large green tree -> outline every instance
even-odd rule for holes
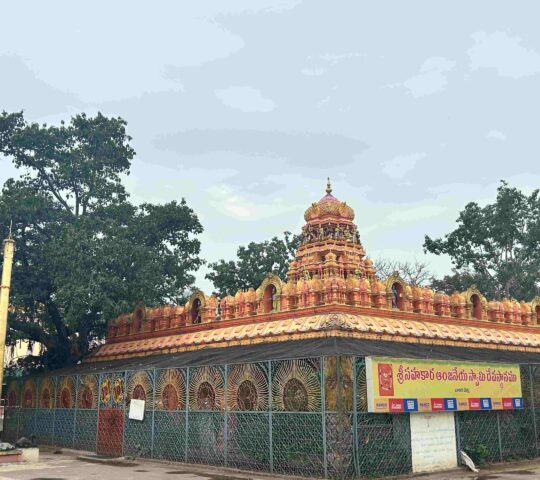
[[[13,307],[9,320],[9,340],[26,339],[42,343],[46,351],[40,362],[49,368],[75,363],[88,352],[94,341],[103,337],[107,320],[133,308],[140,302],[151,305],[169,301],[182,301],[194,283],[193,273],[203,263],[199,256],[200,244],[196,236],[203,230],[196,215],[183,200],[162,205],[144,204],[137,206],[131,203],[121,178],[128,174],[134,154],[124,120],[98,114],[94,117],[78,114],[67,124],[51,126],[28,123],[22,113],[3,113],[0,117],[0,154],[12,160],[21,172],[19,179],[10,179],[4,184],[0,197],[0,235],[5,236],[11,220],[16,248],[11,300]]]
[[[211,270],[205,277],[213,282],[217,294],[221,297],[228,295],[234,295],[239,289],[258,288],[267,274],[272,273],[285,280],[289,264],[293,259],[296,249],[299,245],[300,235],[293,235],[289,232],[284,232],[283,238],[274,237],[270,240],[257,243],[253,241],[246,246],[240,246],[237,251],[237,260],[226,261],[222,259],[209,265]]]
[[[445,254],[451,257],[455,271],[434,286],[449,291],[454,287],[463,289],[462,278],[474,281],[485,294],[493,298],[511,297],[520,300],[529,300],[539,293],[540,276],[540,193],[537,189],[528,196],[516,188],[511,187],[502,181],[497,191],[496,201],[483,207],[474,202],[467,204],[457,219],[457,228],[442,238],[433,239],[426,235],[424,246],[426,251],[439,255]]]

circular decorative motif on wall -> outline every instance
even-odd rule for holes
[[[237,403],[240,410],[246,411],[250,411],[255,410],[258,402],[258,395],[257,390],[254,384],[249,380],[244,380],[240,385],[237,392]]]
[[[203,410],[214,410],[216,405],[216,395],[213,387],[210,383],[206,382],[202,382],[199,386],[197,393],[197,403],[198,409]]]
[[[149,372],[145,371],[139,371],[129,375],[126,396],[126,404],[127,406],[132,399],[145,400],[147,409],[151,407],[152,395],[152,378]]]
[[[124,398],[124,382],[123,378],[119,377],[117,377],[114,382],[112,393],[113,399],[113,403],[116,404],[121,404]]]
[[[301,359],[298,359],[279,362],[272,380],[273,406],[274,410],[279,411],[318,411],[321,407],[321,396],[320,369],[317,360]]]
[[[189,388],[189,406],[191,410],[222,410],[224,403],[224,382],[222,370],[217,367],[200,367],[192,370]]]
[[[109,402],[111,398],[111,381],[109,377],[106,377],[102,379],[101,384],[100,401],[105,404]]]
[[[82,409],[93,409],[97,408],[98,396],[98,383],[96,375],[87,375],[80,378],[79,388],[78,393],[78,407]]]
[[[169,369],[165,370],[161,370],[158,375],[156,381],[156,391],[155,393],[156,409],[171,410],[180,410],[184,408],[185,388],[185,379],[184,372],[179,369]]]
[[[53,408],[54,401],[54,385],[51,378],[47,376],[47,378],[42,379],[40,387],[39,404],[40,408]]]
[[[228,374],[228,407],[230,410],[251,411],[263,411],[268,409],[268,380],[266,370],[261,366],[257,364],[239,364],[231,367]]]
[[[75,404],[75,383],[73,377],[62,377],[59,382],[57,391],[58,391],[57,407],[61,408],[73,408]]]
[[[308,395],[307,390],[303,383],[296,378],[292,378],[287,381],[283,389],[283,401],[286,411],[308,411]]]

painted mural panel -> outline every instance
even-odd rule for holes
[[[76,403],[76,377],[68,376],[63,377],[59,377],[58,382],[56,404],[57,408],[70,409],[74,408]]]
[[[189,390],[189,409],[195,411],[222,411],[224,408],[224,373],[223,368],[206,366],[207,367],[199,367],[190,369]]]
[[[352,357],[346,356],[331,356],[324,359],[325,368],[324,373],[325,395],[326,411],[352,411],[353,407],[353,385],[352,378],[353,374],[352,369]]]
[[[268,397],[269,391],[267,364],[263,363],[260,364],[240,364],[230,366],[228,370],[228,388],[227,397],[228,409],[232,411],[267,411],[269,403]]]
[[[321,368],[319,359],[294,359],[277,362],[273,362],[272,368],[273,372],[272,379],[272,408],[276,411],[290,411],[294,412],[313,411],[321,411]]]
[[[155,410],[175,411],[184,410],[186,405],[186,378],[185,371],[181,369],[165,369],[156,371],[155,394]]]
[[[125,402],[126,408],[129,408],[131,399],[141,400],[145,401],[145,409],[152,409],[154,400],[153,371],[142,370],[135,372],[129,372],[127,376],[126,395]]]
[[[86,410],[97,409],[99,396],[98,376],[93,374],[79,376],[78,382],[77,401],[77,408]]]

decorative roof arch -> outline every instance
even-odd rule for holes
[[[277,275],[269,273],[265,278],[261,284],[258,290],[257,288],[257,293],[259,301],[264,302],[265,296],[266,291],[269,286],[274,286],[276,291],[276,295],[275,302],[271,310],[278,311],[281,309],[281,301],[282,287],[283,283]]]
[[[146,306],[142,303],[141,303],[136,306],[136,307],[133,313],[133,320],[136,321],[140,322],[142,325],[145,321],[147,316],[147,310]]]
[[[206,297],[204,293],[200,290],[195,290],[191,295],[187,303],[186,304],[186,309],[190,311],[195,300],[200,300],[201,306],[203,308],[205,307],[206,303]]]
[[[388,277],[385,282],[386,291],[387,295],[392,295],[392,286],[396,283],[400,284],[403,290],[403,293],[407,293],[409,285],[405,282],[405,280],[401,277],[397,271],[396,271]]]
[[[193,316],[192,311],[194,303],[198,300],[200,303],[200,323],[204,323],[206,319],[205,311],[206,303],[206,297],[204,293],[200,290],[195,290],[190,297],[186,304],[187,318],[189,319],[189,323],[195,323],[191,321]]]
[[[487,301],[486,299],[477,287],[476,285],[471,285],[464,293],[463,291],[463,295],[465,299],[466,305],[471,305],[473,304],[472,297],[476,294],[480,300],[481,304],[483,308],[487,307]]]
[[[538,317],[537,308],[540,307],[540,296],[536,296],[531,302],[530,304],[533,318],[533,324],[536,325],[540,324]]]
[[[265,290],[269,285],[273,285],[276,289],[277,294],[281,296],[282,290],[282,282],[280,278],[274,274],[270,273],[266,275],[266,276],[257,291],[260,300],[263,298]]]

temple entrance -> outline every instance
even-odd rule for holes
[[[101,409],[99,413],[97,436],[97,446],[96,450],[98,454],[113,457],[120,457],[123,453],[124,411],[119,409]]]

